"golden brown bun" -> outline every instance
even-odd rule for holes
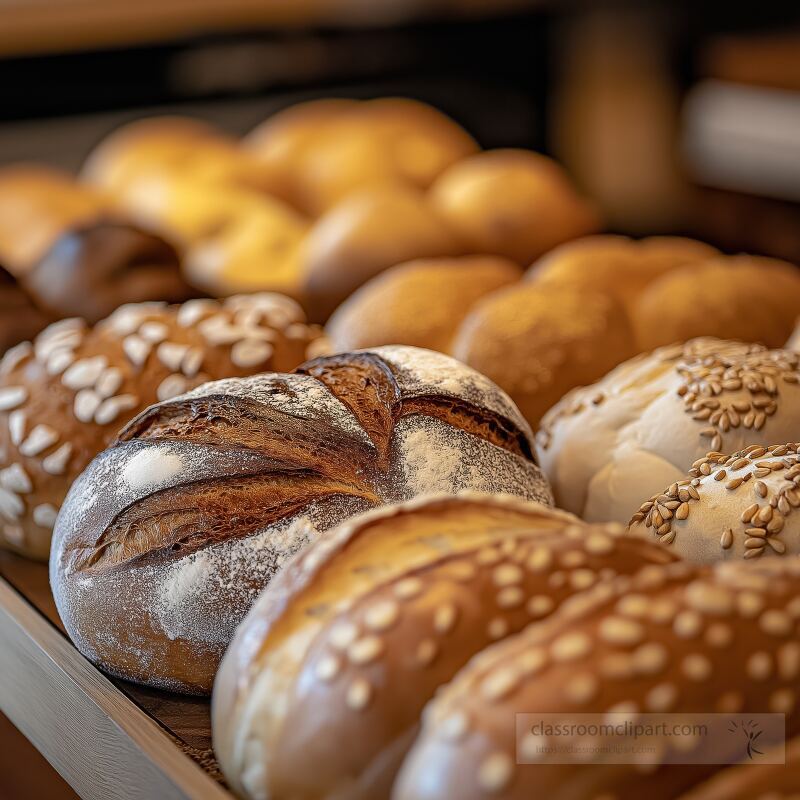
[[[51,560],[51,583],[61,618],[82,653],[117,676],[165,688],[207,694],[219,662],[237,625],[283,562],[325,530],[360,511],[432,492],[454,493],[460,489],[508,493],[552,503],[549,489],[531,455],[532,433],[507,396],[485,378],[447,356],[415,348],[388,347],[308,361],[291,374],[272,373],[208,383],[183,396],[150,407],[130,423],[73,484],[57,522]]]
[[[310,230],[306,245],[304,260],[305,295],[310,316],[315,321],[325,321],[337,306],[364,283],[387,268],[416,258],[459,255],[463,250],[444,224],[431,210],[423,195],[415,190],[398,186],[385,186],[364,189],[348,197],[319,219]]]
[[[519,279],[521,271],[517,265],[505,258],[488,256],[464,256],[459,258],[420,259],[390,268],[366,283],[341,305],[329,320],[325,329],[334,350],[344,350],[395,343],[428,348],[448,353],[460,324],[478,298]]]
[[[788,263],[772,259],[742,255],[689,266],[671,272],[649,286],[633,307],[632,318],[640,349],[645,350],[699,336],[714,336],[761,343],[771,347],[781,347],[792,332],[800,304],[800,269]]]
[[[90,223],[105,213],[110,206],[101,196],[88,188],[76,184],[70,175],[53,168],[32,164],[20,164],[0,169],[0,259],[13,275],[20,277],[48,251],[60,235],[70,228]]]
[[[631,329],[623,308],[608,295],[581,295],[568,287],[522,283],[498,291],[478,301],[462,325],[453,346],[453,355],[490,377],[510,394],[530,423],[535,426],[544,413],[572,388],[593,382],[634,353]]]
[[[319,336],[319,331],[306,325],[301,309],[292,300],[276,295],[258,295],[228,299],[224,304],[209,300],[192,300],[178,307],[154,302],[124,306],[92,329],[76,318],[55,323],[40,334],[32,344],[25,342],[8,351],[0,364],[0,545],[39,559],[47,558],[52,527],[70,485],[94,456],[106,446],[123,424],[152,403],[180,393],[209,380],[231,375],[247,375],[267,369],[289,369],[305,359],[308,346]]]
[[[562,722],[578,721],[574,715],[618,713],[610,722],[635,721],[641,712],[699,714],[772,712],[786,714],[786,734],[797,734],[800,724],[796,695],[800,666],[800,645],[797,640],[800,559],[772,560],[757,564],[723,564],[713,570],[685,565],[648,566],[632,577],[621,577],[571,601],[546,620],[490,648],[471,662],[437,697],[426,711],[422,730],[394,787],[393,800],[486,800],[489,796],[512,800],[595,800],[599,798],[671,800],[721,767],[747,757],[742,737],[726,735],[726,723],[714,730],[709,719],[710,736],[609,735],[602,731],[595,736],[537,736],[533,729],[517,738],[515,712],[526,711],[535,715],[562,714]],[[580,749],[617,747],[647,754],[647,764],[576,763],[580,756],[558,764],[547,758],[547,749],[569,744]],[[675,759],[683,754],[710,753],[712,763],[689,766]]]
[[[264,170],[255,161],[239,150],[236,142],[204,122],[187,117],[164,116],[141,119],[124,125],[106,137],[92,152],[83,166],[81,177],[86,183],[99,187],[124,207],[128,207],[127,195],[143,177],[153,176],[187,175],[198,181],[213,184],[226,184],[266,189],[269,182]]]
[[[797,557],[800,553],[800,513],[794,510],[800,506],[800,460],[797,443],[767,446],[752,445],[731,455],[712,453],[696,461],[686,476],[644,502],[630,522],[629,529],[631,535],[658,540],[662,544],[670,546],[680,557],[698,564],[733,559],[750,559],[772,556]]]
[[[721,770],[711,779],[685,794],[681,795],[680,800],[798,800],[800,796],[800,738],[796,737],[786,742],[784,754],[785,763],[760,764],[748,763],[732,766]],[[780,753],[775,753],[776,760],[780,760]]]
[[[474,140],[456,123],[434,108],[414,100],[399,98],[386,98],[362,102],[338,99],[319,100],[300,104],[272,116],[254,130],[245,140],[244,145],[272,174],[280,176],[281,196],[311,216],[319,215],[356,190],[376,184],[399,183],[424,189],[450,164],[478,150]]]
[[[227,779],[242,797],[385,798],[416,731],[424,705],[477,651],[548,615],[571,595],[612,576],[636,572],[643,566],[669,564],[670,556],[660,547],[618,536],[622,528],[588,527],[562,512],[508,498],[471,495],[424,499],[355,518],[312,545],[289,564],[264,593],[236,635],[216,681],[213,702],[214,746]]]
[[[449,168],[432,185],[429,196],[433,207],[466,244],[469,251],[504,255],[525,266],[560,243],[594,232],[600,226],[596,213],[587,201],[578,195],[563,169],[550,159],[530,151],[509,149],[483,152],[462,160]]]
[[[592,521],[628,521],[645,499],[685,477],[693,462],[712,450],[731,454],[752,444],[794,442],[800,410],[800,354],[783,350],[768,350],[759,345],[705,338],[655,351],[626,361],[595,384],[570,392],[544,416],[536,438],[540,460],[552,483],[559,506]]]
[[[533,281],[548,281],[570,286],[581,292],[611,294],[632,314],[643,290],[659,277],[681,266],[707,260],[720,254],[716,249],[700,241],[679,237],[655,236],[636,240],[616,235],[596,235],[575,240],[559,246],[533,264],[526,274],[526,279]]]

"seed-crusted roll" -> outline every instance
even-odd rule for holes
[[[124,306],[92,329],[76,318],[52,324],[31,343],[23,343],[8,351],[0,364],[0,544],[36,558],[47,559],[53,525],[68,488],[95,455],[109,443],[123,424],[151,403],[172,397],[211,379],[232,375],[246,375],[270,369],[290,369],[305,359],[308,347],[320,337],[318,329],[307,326],[300,307],[286,297],[265,294],[232,298],[222,303],[210,300],[192,300],[180,306],[152,303]]]
[[[124,304],[151,301],[182,302],[198,296],[198,292],[186,283],[181,273],[179,256],[170,244],[158,236],[133,226],[109,220],[101,220],[89,225],[69,230],[62,235],[40,261],[25,274],[24,283],[27,290],[39,305],[59,318],[79,317],[93,325]]]
[[[429,498],[359,516],[311,546],[290,563],[259,599],[228,650],[216,682],[213,700],[214,747],[229,782],[241,797],[388,798],[396,772],[417,731],[419,717],[426,702],[480,649],[548,615],[570,596],[615,575],[633,573],[645,564],[669,564],[670,556],[663,548],[620,536],[621,526],[584,526],[568,514],[506,497],[481,497],[470,493],[454,498]]]
[[[762,346],[707,338],[655,351],[624,363],[594,385],[570,392],[545,415],[536,439],[540,460],[553,486],[558,505],[590,521],[611,520],[627,523],[644,499],[683,479],[694,461],[709,451],[734,452],[753,444],[795,441],[800,410],[800,355],[786,350],[768,350]]]
[[[752,445],[731,455],[711,453],[695,462],[687,476],[646,501],[633,516],[629,524],[630,534],[641,537],[657,537],[660,543],[671,546],[682,558],[701,564],[732,558],[754,559],[766,555],[800,555],[800,512],[793,513],[800,505],[800,458],[797,443],[768,446]]]
[[[785,763],[758,764],[754,763],[746,763],[721,770],[712,778],[685,794],[681,795],[680,800],[798,800],[800,796],[800,738],[796,737],[786,743],[784,754]]]
[[[30,297],[23,289],[12,275],[0,265],[0,357],[10,348],[20,342],[33,338],[52,321],[51,317],[35,306]]]
[[[35,164],[17,164],[0,169],[0,259],[9,271],[19,278],[45,254],[64,231],[74,226],[85,225],[108,213],[110,204],[103,196],[89,188],[76,183],[69,174],[53,168]]]
[[[672,747],[693,750],[704,742],[681,737],[641,737],[630,743],[642,748],[655,747],[655,765],[577,763],[558,764],[543,760],[548,747],[567,742],[530,732],[516,741],[515,712],[598,714],[616,712],[635,722],[639,713],[785,713],[787,734],[792,736],[800,727],[796,695],[800,670],[800,603],[800,560],[771,560],[756,563],[723,563],[712,569],[681,564],[645,567],[636,576],[619,578],[571,601],[550,618],[490,648],[471,662],[443,691],[427,709],[422,730],[394,787],[393,800],[475,800],[494,797],[507,799],[594,800],[598,798],[671,800],[720,767],[664,765]],[[741,738],[733,736],[713,742],[718,763],[736,763],[742,756]],[[619,741],[600,732],[596,738],[577,738],[575,747],[613,745]]]
[[[322,358],[305,363],[292,374],[271,374],[209,383],[185,395],[153,406],[129,424],[110,448],[98,456],[74,484],[59,517],[51,560],[51,582],[62,621],[82,652],[109,671],[124,678],[188,692],[208,692],[221,657],[239,621],[285,560],[325,530],[358,512],[436,491],[450,493],[467,488],[488,492],[506,492],[551,504],[551,493],[532,456],[532,432],[507,396],[485,377],[444,356],[416,348],[389,347]]]

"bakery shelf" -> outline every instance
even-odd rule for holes
[[[211,749],[209,701],[147,689],[105,676],[76,650],[62,629],[49,588],[47,567],[4,552],[0,555],[0,709],[48,760],[77,793],[88,800],[153,800],[231,800],[232,795],[225,789]]]

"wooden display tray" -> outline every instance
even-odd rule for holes
[[[231,800],[232,795],[225,787],[211,749],[210,701],[149,689],[106,676],[79,653],[64,632],[50,591],[46,566],[0,551],[0,710],[15,724],[84,800],[98,800]]]

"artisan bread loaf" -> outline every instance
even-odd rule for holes
[[[267,369],[290,369],[305,359],[308,346],[319,337],[319,331],[306,325],[301,309],[293,301],[275,294],[232,298],[223,303],[210,300],[194,300],[177,307],[150,303],[124,306],[93,328],[75,318],[52,324],[31,343],[23,343],[8,351],[0,364],[0,544],[36,558],[47,558],[52,527],[70,484],[128,420],[155,401],[167,399],[216,377],[251,374]]]
[[[35,164],[20,163],[0,169],[0,260],[9,271],[19,278],[39,260],[65,231],[73,227],[88,224],[108,213],[110,205],[104,197],[90,188],[77,184],[69,174],[56,169]]]
[[[425,498],[356,517],[306,549],[269,585],[237,633],[218,674],[213,695],[213,743],[226,777],[238,795],[249,798],[388,798],[397,769],[414,737],[424,704],[479,650],[548,615],[570,596],[608,578],[672,560],[663,548],[620,536],[621,526],[583,526],[568,514],[511,498],[468,494],[447,498]]]
[[[700,563],[710,563],[726,559],[751,559],[772,555],[795,557],[800,553],[800,513],[793,513],[800,505],[800,460],[797,443],[768,446],[751,445],[741,451],[728,455],[712,452],[694,462],[686,477],[666,488],[643,503],[631,519],[629,530],[632,535],[647,538],[656,537],[661,544],[668,545],[684,559]]]
[[[388,347],[312,360],[290,374],[269,373],[250,378],[218,381],[152,407],[128,424],[110,448],[99,455],[73,485],[58,520],[51,559],[51,582],[61,618],[82,653],[112,673],[131,680],[185,692],[208,693],[219,662],[239,621],[285,560],[330,527],[360,511],[436,491],[450,493],[467,488],[487,492],[506,492],[551,504],[550,492],[533,458],[531,430],[506,395],[483,376],[445,356],[416,348]]]
[[[543,468],[551,480],[558,505],[586,519],[628,522],[644,500],[683,478],[694,462],[710,450],[731,453],[753,444],[794,442],[800,410],[800,356],[795,352],[715,339],[697,339],[681,345],[663,348],[623,363],[596,384],[570,392],[544,416],[537,438],[537,447]]]
[[[638,736],[612,735],[602,730],[569,736],[515,725],[517,712],[531,712],[532,723],[550,712],[566,725],[580,714],[603,715],[599,721],[636,723],[642,713],[690,714],[785,713],[786,735],[798,733],[797,683],[800,672],[800,644],[797,640],[800,615],[800,559],[721,564],[712,570],[683,563],[645,567],[636,575],[617,578],[573,599],[551,617],[490,648],[471,662],[437,697],[425,713],[423,728],[394,787],[393,800],[477,800],[495,796],[510,800],[595,800],[599,798],[671,800],[711,773],[747,756],[741,735],[723,734],[710,743],[702,734],[663,735],[651,724]],[[687,766],[681,757],[709,753],[714,763]],[[621,753],[623,763],[604,763],[604,752]],[[703,716],[708,730],[714,721]]]
[[[569,287],[549,284],[520,283],[499,290],[485,297],[475,304],[461,326],[452,347],[454,356],[488,376],[508,392],[531,425],[536,426],[544,413],[574,387],[593,383],[621,362],[635,354],[631,328],[622,306],[612,296],[601,294],[581,294]]]
[[[508,149],[482,152],[460,160],[443,172],[432,185],[429,195],[433,209],[454,230],[469,252],[503,255],[525,266],[549,250],[563,242],[594,232],[599,227],[599,220],[590,203],[579,195],[566,173],[557,163],[546,157],[530,151]]]
[[[137,227],[108,220],[100,220],[90,225],[67,230],[40,260],[26,272],[23,279],[25,287],[37,304],[58,318],[80,317],[91,325],[106,317],[123,304],[151,301],[179,303],[198,296],[198,292],[183,279],[179,257],[175,249],[162,238]]]
[[[394,266],[366,283],[338,308],[325,327],[334,350],[344,350],[388,344],[402,344],[449,352],[460,324],[473,305],[482,297],[520,278],[520,268],[509,260],[493,256],[466,256],[458,258],[424,258]]]

